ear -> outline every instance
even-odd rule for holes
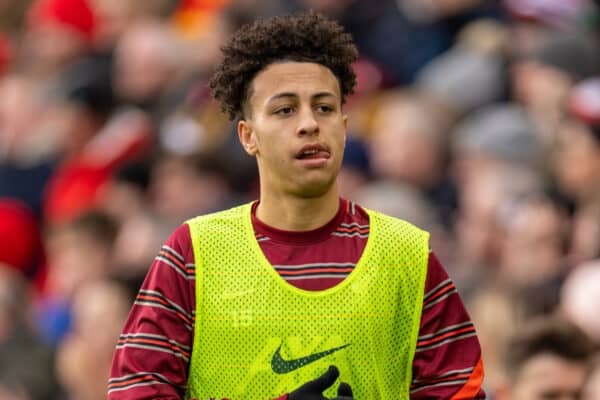
[[[247,120],[239,120],[237,127],[238,137],[244,149],[248,155],[253,156],[257,155],[257,142],[255,133],[252,126],[251,122]]]
[[[347,137],[348,119],[348,115],[345,114],[342,116],[344,128],[344,145],[346,142]]]

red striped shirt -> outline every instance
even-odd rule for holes
[[[109,399],[183,399],[193,338],[193,327],[195,316],[194,258],[188,225],[182,225],[168,239],[151,267],[134,304],[116,348],[109,383]],[[485,398],[481,387],[482,373],[480,360],[481,352],[473,325],[452,282],[434,254],[430,252],[419,336],[414,360],[411,399],[462,399]],[[253,207],[252,220],[257,240],[266,257],[283,278],[294,286],[308,290],[323,290],[339,283],[352,271],[362,253],[369,234],[369,222],[367,212],[352,202],[340,200],[339,212],[328,224],[311,232],[294,232],[282,231],[263,224],[255,216]]]

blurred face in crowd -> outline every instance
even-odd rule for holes
[[[516,205],[514,211],[505,218],[504,229],[504,238],[502,242],[501,261],[502,273],[507,280],[518,285],[538,283],[555,276],[559,273],[563,253],[562,240],[563,236],[562,231],[565,221],[557,208],[550,200],[542,198],[533,198]]]
[[[408,97],[393,98],[388,101],[384,101],[373,122],[373,137],[371,143],[371,157],[375,171],[382,176],[403,181],[421,188],[429,188],[437,182],[440,174],[441,161],[440,157],[439,128],[427,107],[416,99],[412,98]]]
[[[477,328],[477,334],[482,348],[482,356],[485,361],[485,379],[488,387],[492,390],[501,387],[504,377],[504,366],[503,362],[508,342],[514,334],[519,323],[511,295],[501,288],[481,287],[470,299],[467,306],[472,319]],[[488,395],[493,394],[488,390]]]
[[[584,380],[586,371],[585,364],[578,362],[566,359],[550,353],[540,353],[527,360],[520,370],[511,390],[510,400],[578,400]]]
[[[492,168],[480,168],[463,182],[460,192],[462,206],[459,213],[456,224],[456,232],[459,249],[456,253],[461,255],[463,263],[472,266],[480,266],[495,262],[498,232],[497,221],[498,210],[506,194],[506,185],[502,175]]]
[[[239,137],[247,153],[256,157],[261,181],[261,191],[309,198],[323,196],[334,188],[336,178],[341,166],[345,143],[347,117],[342,113],[340,87],[337,79],[329,69],[319,64],[304,62],[284,62],[270,65],[256,76],[251,84],[245,109],[246,119],[240,121],[238,128]]]
[[[106,383],[109,373],[112,358],[112,354],[130,306],[130,300],[122,287],[110,282],[99,281],[85,284],[74,298],[73,311],[73,328],[66,338],[59,346],[57,357],[57,371],[61,382],[72,398],[83,400],[91,400],[104,398],[106,394]]]
[[[572,80],[567,74],[556,68],[533,61],[523,61],[516,64],[513,70],[513,81],[516,97],[527,107],[536,112],[551,112],[553,115],[560,112],[562,106],[573,84]]]
[[[111,247],[99,241],[92,235],[72,229],[64,228],[59,228],[47,239],[47,249],[49,270],[48,275],[48,284],[54,293],[69,297],[82,285],[87,282],[92,281],[104,275],[111,264]]]
[[[177,220],[193,217],[194,214],[212,212],[223,205],[223,201],[229,194],[228,184],[225,177],[213,171],[201,170],[193,165],[191,161],[177,156],[170,156],[162,159],[153,169],[150,187],[153,208],[160,216]],[[185,196],[180,195],[185,192]]]
[[[131,27],[124,33],[116,47],[115,78],[115,85],[116,91],[121,98],[137,103],[141,103],[154,99],[153,97],[160,94],[172,77],[174,62],[173,44],[165,27],[159,24],[145,23],[140,23]]]
[[[26,60],[27,68],[32,68],[40,73],[45,74],[55,71],[73,60],[87,49],[89,45],[84,37],[78,33],[72,30],[58,24],[47,22],[30,27],[25,33],[22,48],[23,55]]]
[[[568,121],[561,125],[558,134],[558,140],[554,157],[555,173],[561,189],[567,194],[577,199],[583,200],[592,196],[598,194],[600,183],[600,141],[596,140],[588,128],[581,124],[574,121]]]
[[[35,102],[35,89],[32,83],[23,77],[15,76],[8,76],[0,80],[0,154],[7,152],[11,152],[18,148],[20,143],[23,143],[38,119],[40,105]]]

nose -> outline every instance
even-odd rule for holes
[[[305,107],[300,113],[297,131],[298,135],[313,135],[319,133],[319,125],[313,111],[310,107]]]

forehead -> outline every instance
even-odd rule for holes
[[[250,100],[253,104],[258,105],[268,102],[271,97],[281,93],[290,93],[300,97],[311,96],[320,92],[331,92],[340,99],[340,87],[337,79],[330,69],[320,64],[305,62],[281,62],[272,64],[268,66],[257,74],[251,83]]]
[[[535,387],[541,388],[580,387],[585,376],[585,363],[566,359],[550,353],[543,353],[535,356],[526,362],[522,368],[520,380],[523,382],[531,383],[535,382]]]

